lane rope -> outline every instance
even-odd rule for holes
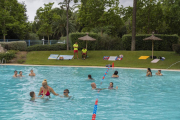
[[[97,95],[97,96],[94,107],[92,118],[92,120],[95,120],[96,118],[96,114],[97,110],[98,100],[100,90],[99,88]],[[101,85],[103,82],[103,81],[109,70],[110,66],[109,66],[103,77],[100,85],[101,87]],[[112,67],[114,67],[114,63],[113,62]]]

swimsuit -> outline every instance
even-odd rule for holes
[[[47,89],[47,93],[44,95],[49,96],[50,96],[50,93]],[[43,91],[42,89],[41,95],[43,95]]]

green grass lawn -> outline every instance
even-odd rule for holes
[[[161,51],[154,51],[154,55],[158,57],[159,56],[167,58],[163,61],[160,60],[158,63],[151,63],[152,59],[149,58],[145,60],[139,60],[138,58],[141,56],[151,56],[152,52],[150,51],[88,51],[88,55],[89,57],[85,60],[84,61],[81,57],[81,51],[79,51],[79,55],[78,53],[80,59],[75,59],[77,58],[70,60],[48,60],[49,55],[52,54],[69,55],[73,55],[73,50],[67,51],[63,50],[65,51],[37,51],[29,52],[27,55],[27,59],[25,63],[25,64],[40,65],[54,65],[79,66],[105,66],[108,64],[112,64],[113,61],[111,61],[103,60],[103,56],[116,56],[122,54],[124,55],[124,58],[120,61],[114,61],[114,66],[117,67],[124,67],[141,68],[145,68],[149,67],[152,68],[165,69],[167,68],[174,63],[175,63],[178,61],[180,61],[180,55],[176,54],[175,52]],[[180,62],[170,68],[171,69],[180,69]]]

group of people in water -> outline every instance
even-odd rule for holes
[[[45,97],[46,95],[49,99],[50,97],[50,95],[51,93],[56,96],[62,97],[66,97],[70,99],[72,97],[70,96],[69,95],[69,90],[67,89],[65,89],[63,93],[64,95],[63,96],[56,93],[53,89],[54,88],[52,88],[47,84],[47,80],[45,78],[42,83],[42,87],[40,88],[38,96],[42,95],[40,96],[42,97],[36,97],[35,93],[36,92],[32,91],[30,93],[31,98],[30,101],[34,101],[36,99],[40,99]]]
[[[13,77],[23,77],[23,76],[22,73],[23,75],[22,70],[21,72],[20,70],[18,75],[18,71],[15,70],[14,73]],[[35,74],[31,68],[30,74],[29,72],[29,76],[35,76]]]
[[[50,93],[51,93],[56,96],[69,98],[69,99],[73,96],[69,96],[69,90],[67,89],[65,89],[63,93],[65,95],[60,95],[56,93],[53,89],[54,88],[52,88],[47,84],[47,80],[45,78],[42,83],[42,87],[40,88],[38,96],[42,95],[40,96],[42,97],[36,97],[36,95],[34,91],[31,91],[30,93],[30,97],[31,97],[30,101],[35,101],[35,99],[40,99],[45,97],[46,96],[50,98]],[[118,89],[117,85],[116,88],[113,87],[113,82],[110,82],[110,84],[108,88],[96,88],[96,84],[94,82],[92,83],[91,84],[92,89],[99,90],[108,89]],[[116,74],[118,74],[118,71],[115,71],[113,75],[111,76],[115,78],[120,77]],[[91,75],[88,75],[88,80],[94,80]],[[31,76],[33,72],[31,69],[32,73],[30,74],[28,75]],[[34,75],[35,77],[35,72]]]
[[[151,77],[152,77],[152,72],[150,68],[147,68],[147,71],[146,76]],[[162,76],[161,70],[157,70],[159,71],[155,73],[157,74],[155,75]]]
[[[53,89],[54,88],[52,88],[47,84],[47,80],[45,78],[42,83],[42,87],[40,88],[38,96],[42,95],[40,96],[42,97],[36,97],[36,95],[34,91],[31,91],[30,93],[31,99],[29,100],[34,101],[35,101],[35,99],[45,98],[43,97],[48,96],[50,99],[50,93],[51,93],[56,96],[70,98],[73,96],[69,96],[69,92],[70,93],[68,89],[65,89],[63,93],[65,95],[60,95],[56,93]],[[111,89],[118,89],[118,86],[115,87],[117,88],[114,88],[113,83],[114,82],[110,82],[109,87],[107,88],[97,88],[95,83],[93,81],[91,84],[92,89],[95,90]],[[22,72],[23,71],[19,71],[19,75],[18,73],[15,69],[13,77],[23,77]],[[148,77],[152,76],[152,73],[150,68],[147,68],[147,72],[146,76],[150,76]],[[118,74],[118,70],[117,72],[116,70],[112,76],[113,78],[117,78],[119,77]],[[36,75],[33,71],[32,69],[29,74],[29,76],[36,76]],[[159,71],[156,73],[157,74],[155,75],[162,76],[161,70],[157,70]],[[94,80],[90,74],[88,76],[88,80]]]

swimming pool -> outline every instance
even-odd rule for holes
[[[0,84],[1,88],[0,97],[1,95],[0,104],[0,118],[5,120],[10,119],[34,119],[39,120],[43,119],[78,120],[91,120],[97,94],[97,90],[91,90],[91,81],[86,81],[88,73],[89,75],[90,73],[95,80],[97,87],[106,88],[108,87],[110,82],[114,82],[114,86],[119,86],[118,90],[104,90],[100,91],[97,111],[96,116],[96,120],[132,120],[148,119],[167,120],[171,119],[176,120],[180,119],[180,71],[162,71],[163,76],[155,76],[155,72],[153,69],[153,77],[145,77],[146,71],[145,69],[119,69],[121,68],[114,69],[119,71],[119,78],[110,78],[114,71],[110,69],[105,78],[102,85],[100,87],[100,83],[105,72],[106,72],[107,68],[92,68],[70,67],[37,66],[0,66],[0,77],[1,79]],[[73,100],[70,100],[52,95],[49,100],[41,99],[36,100],[36,102],[30,102],[29,92],[34,90],[37,95],[42,84],[43,79],[47,79],[48,85],[52,87],[56,93],[63,95],[63,90],[69,88],[71,96],[75,96]],[[23,71],[24,78],[12,78],[14,70]],[[37,76],[35,77],[29,77],[28,75],[31,69],[33,69]]]

